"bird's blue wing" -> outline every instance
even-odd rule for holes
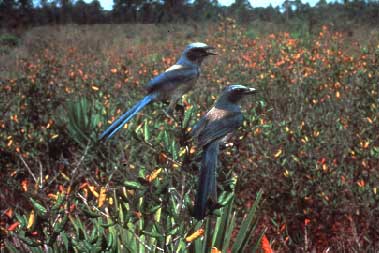
[[[190,133],[190,136],[192,136],[192,138],[197,138],[201,132],[206,126],[208,121],[207,117],[203,116],[193,127]]]
[[[207,124],[203,128],[198,135],[198,145],[204,146],[211,142],[221,139],[241,126],[243,119],[243,115],[239,112],[235,112],[233,113],[229,113],[223,117],[218,118],[214,120],[208,120]]]
[[[198,78],[199,74],[199,70],[196,68],[190,67],[186,67],[179,65],[175,65],[169,69],[168,70],[153,78],[146,86],[146,88],[149,93],[153,92],[158,89],[161,91],[170,90],[176,87],[172,87],[175,86],[179,84],[188,82],[197,78]]]

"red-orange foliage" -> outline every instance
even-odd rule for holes
[[[262,249],[264,253],[273,253],[273,251],[271,247],[270,243],[266,235],[263,235],[263,236],[261,240],[261,249]]]

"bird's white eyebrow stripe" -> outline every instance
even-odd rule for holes
[[[208,45],[204,43],[200,42],[196,42],[189,44],[189,48],[201,48],[208,47]]]
[[[240,89],[238,88],[246,89],[246,87],[242,85],[233,85],[232,89]]]

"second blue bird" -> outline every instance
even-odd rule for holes
[[[203,149],[201,167],[197,193],[195,200],[193,215],[197,219],[201,220],[207,215],[207,211],[217,204],[217,190],[216,179],[218,159],[219,149],[220,145],[225,144],[232,133],[242,125],[243,118],[240,105],[241,99],[247,95],[256,93],[256,89],[243,86],[238,84],[230,85],[223,89],[213,108],[205,114],[193,128],[191,132],[192,137],[197,141],[197,145]]]

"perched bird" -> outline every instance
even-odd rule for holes
[[[207,207],[217,204],[216,173],[218,160],[218,156],[220,145],[225,144],[231,133],[242,125],[243,118],[239,102],[244,96],[256,93],[256,89],[252,88],[248,88],[242,85],[235,84],[225,87],[217,100],[213,108],[199,120],[199,121],[193,128],[191,132],[192,137],[197,141],[197,145],[203,149],[199,182],[197,194],[195,200],[193,216],[198,219],[203,219],[206,215]]]
[[[168,112],[172,112],[178,99],[193,88],[199,78],[200,72],[200,67],[202,62],[208,55],[217,55],[213,50],[214,48],[204,43],[196,42],[188,45],[183,52],[177,63],[169,68],[164,72],[152,79],[145,87],[147,91],[147,95],[133,106],[131,109],[122,115],[115,121],[100,135],[99,139],[101,140],[105,138],[109,139],[118,131],[134,116],[146,106],[153,101],[169,100]]]

